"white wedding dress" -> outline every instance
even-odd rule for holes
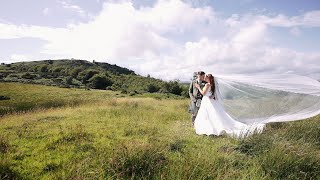
[[[219,135],[226,134],[233,137],[244,137],[253,134],[254,132],[261,133],[266,124],[252,124],[248,125],[238,121],[232,118],[224,109],[222,105],[218,100],[212,99],[210,97],[212,93],[210,86],[209,89],[203,97],[197,116],[194,123],[194,127],[197,134],[202,135]]]

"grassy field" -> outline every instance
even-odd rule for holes
[[[233,139],[226,136],[215,137],[199,136],[194,133],[189,115],[187,112],[188,100],[169,98],[159,95],[147,95],[148,97],[129,97],[116,92],[95,90],[89,91],[81,89],[67,89],[37,85],[10,83],[0,83],[0,95],[7,96],[10,100],[0,100],[0,110],[2,117],[0,117],[0,179],[320,179],[320,116],[303,121],[268,124],[267,129],[261,134],[255,135],[245,139]]]

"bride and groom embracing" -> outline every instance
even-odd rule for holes
[[[255,132],[261,132],[266,124],[248,125],[236,120],[229,115],[225,110],[222,104],[222,100],[218,84],[217,78],[210,74],[206,74],[202,71],[196,73],[197,78],[190,83],[189,91],[189,95],[191,100],[189,111],[192,115],[192,122],[195,130],[197,134],[202,135],[217,135],[217,136],[225,134],[232,136],[241,137],[249,135]]]

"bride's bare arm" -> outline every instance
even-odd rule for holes
[[[197,86],[196,86],[199,90],[202,95],[205,95],[209,88],[209,84],[206,84],[203,89],[202,91],[199,85]]]

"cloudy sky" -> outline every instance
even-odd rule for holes
[[[320,0],[314,0],[180,0],[90,0],[0,0],[0,61],[5,63],[46,59],[54,59],[69,58],[93,60],[115,64],[130,68],[143,75],[149,74],[156,77],[168,80],[173,79],[188,80],[194,71],[202,70],[213,73],[284,73],[288,72],[305,75],[320,79]]]

